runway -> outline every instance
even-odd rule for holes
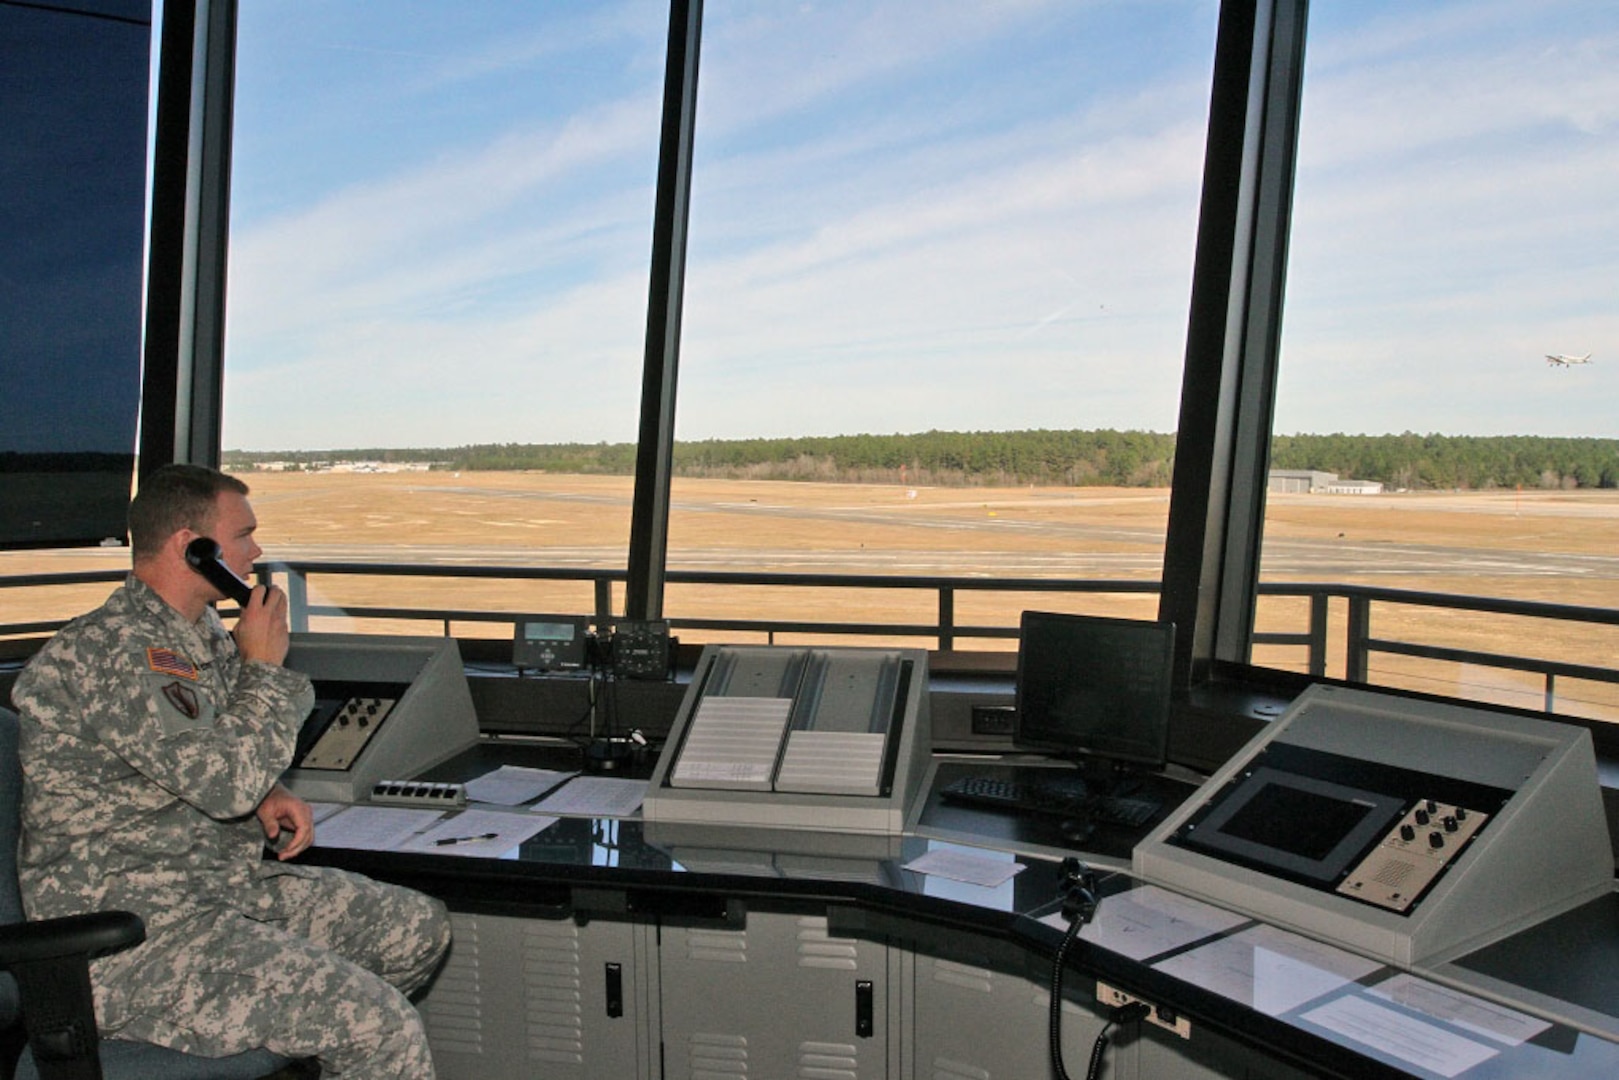
[[[667,559],[668,570],[956,577],[1155,581],[1161,577],[1170,495],[1163,489],[906,488],[902,486],[678,479],[672,490]],[[1557,596],[1570,602],[1604,604],[1619,593],[1619,492],[1498,492],[1272,497],[1260,580],[1320,583],[1357,583],[1488,595]],[[627,565],[631,502],[630,478],[512,473],[417,474],[406,476],[254,476],[267,559],[619,570]]]

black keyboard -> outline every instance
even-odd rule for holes
[[[955,803],[1028,814],[1089,818],[1097,823],[1136,828],[1145,824],[1162,809],[1162,801],[1151,797],[1092,796],[1086,782],[1078,776],[1061,775],[1049,779],[1017,781],[983,776],[969,776],[956,780],[940,790],[941,799]]]
[[[954,781],[940,791],[941,797],[949,801],[988,808],[1039,814],[1066,815],[1070,816],[1083,812],[1090,791],[1082,778],[1075,776],[1036,781],[1018,781],[979,776],[969,776]]]

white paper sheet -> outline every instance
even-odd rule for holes
[[[533,811],[540,813],[566,816],[601,817],[629,817],[639,812],[649,781],[619,778],[578,776],[534,806]]]
[[[1498,1054],[1500,1049],[1463,1037],[1439,1026],[1376,1003],[1368,998],[1356,995],[1344,995],[1303,1014],[1303,1018],[1337,1034],[1400,1060],[1446,1077],[1453,1077]]]
[[[309,804],[313,813],[313,819],[316,825],[346,808],[349,804],[343,803],[321,802],[313,802]]]
[[[1105,899],[1099,904],[1093,922],[1082,929],[1080,937],[1122,955],[1138,960],[1180,948],[1206,937],[1227,931],[1246,922],[1247,918],[1148,884]],[[1040,920],[1059,929],[1066,929],[1067,924],[1059,912]]]
[[[412,837],[395,849],[404,852],[466,857],[497,858],[556,822],[557,818],[524,813],[476,809],[469,809],[444,820],[422,834]]]
[[[1401,973],[1371,988],[1370,993],[1462,1028],[1516,1046],[1551,1028],[1551,1023],[1496,1003],[1408,974]]]
[[[1024,869],[1024,865],[961,849],[948,849],[936,848],[904,864],[904,869],[924,874],[941,876],[971,884],[993,888],[1002,884]]]
[[[466,797],[472,801],[496,805],[513,806],[531,801],[577,774],[577,771],[563,771],[504,765],[465,784]]]
[[[367,850],[394,850],[402,843],[443,816],[442,810],[363,805],[349,807],[324,821],[316,830],[315,846]]]
[[[1218,939],[1155,964],[1156,969],[1275,1017],[1375,972],[1381,965],[1377,962],[1271,926],[1253,926],[1229,938]]]

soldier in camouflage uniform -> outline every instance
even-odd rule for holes
[[[317,1057],[326,1074],[352,1080],[434,1076],[420,1017],[405,995],[430,978],[448,945],[448,920],[442,904],[417,893],[335,870],[287,863],[313,840],[312,810],[278,783],[314,697],[309,679],[282,666],[289,644],[285,597],[279,589],[257,587],[230,634],[211,606],[222,594],[183,561],[186,544],[204,534],[219,541],[227,564],[244,576],[260,553],[245,484],[195,466],[168,466],[145,481],[130,509],[134,572],[100,609],[70,623],[34,658],[15,684],[25,782],[19,873],[25,907],[34,919],[105,908],[135,911],[148,927],[144,944],[93,962],[92,977],[102,1033],[215,1057],[263,1046],[288,1057]],[[281,862],[262,858],[266,840],[279,850]]]

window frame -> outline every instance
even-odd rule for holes
[[[1181,690],[1210,677],[1216,663],[1246,663],[1254,609],[1294,160],[1307,0],[1222,0],[1220,7],[1159,618],[1176,622],[1175,683]],[[219,464],[230,152],[238,0],[167,0],[164,8],[155,139],[146,369],[143,380],[141,470],[170,461]],[[662,613],[687,221],[703,0],[671,0],[663,118],[649,274],[649,304],[625,616],[652,620]]]

